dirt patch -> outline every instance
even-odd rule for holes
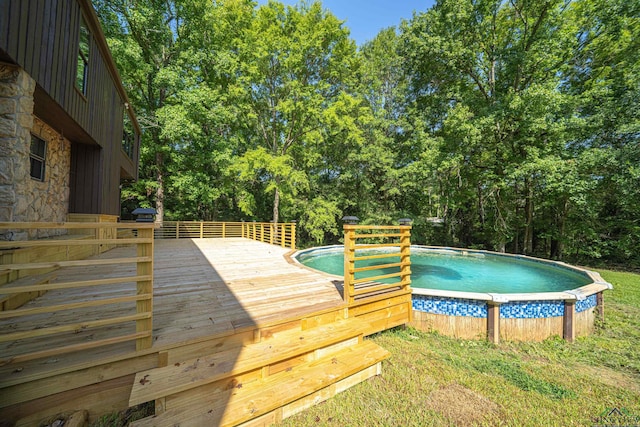
[[[606,367],[598,366],[579,365],[576,367],[578,372],[585,374],[593,378],[595,382],[600,382],[608,386],[615,387],[621,389],[629,390],[634,392],[640,394],[640,383],[637,379],[630,375],[625,374]]]
[[[438,412],[448,419],[453,425],[460,426],[467,426],[479,424],[488,420],[498,418],[500,414],[500,409],[497,404],[483,396],[469,389],[458,384],[454,383],[442,387],[432,392],[427,398],[425,402],[428,408]]]

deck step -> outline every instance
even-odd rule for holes
[[[376,365],[389,356],[389,352],[370,341],[363,341],[354,346],[343,348],[314,361],[306,362],[263,379],[245,384],[240,383],[231,390],[208,394],[203,391],[202,398],[144,419],[131,423],[131,427],[165,426],[169,427],[180,426],[228,426],[237,425],[263,416],[298,401],[297,409],[305,408],[321,401],[379,372]],[[290,408],[291,414],[297,412],[294,404],[294,408]]]
[[[358,342],[369,326],[366,322],[353,318],[343,320],[302,331],[298,330],[283,331],[272,337],[257,343],[247,345],[238,349],[232,349],[171,365],[137,373],[131,393],[129,402],[131,406],[178,393],[223,379],[265,367],[355,338]]]

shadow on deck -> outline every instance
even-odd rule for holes
[[[347,308],[335,278],[288,263],[284,256],[289,249],[241,238],[221,239],[183,239],[155,240],[154,256],[153,342],[151,348],[137,351],[132,341],[15,363],[21,354],[48,348],[60,343],[75,344],[135,332],[135,324],[124,324],[78,330],[35,339],[24,339],[0,343],[2,364],[0,368],[0,420],[21,425],[35,424],[48,417],[76,409],[89,409],[91,419],[107,412],[124,409],[133,401],[132,389],[148,380],[138,381],[136,374],[159,369],[153,375],[165,377],[172,366],[217,354],[227,366],[226,376],[214,375],[187,396],[215,395],[216,405],[223,408],[219,418],[208,418],[210,425],[220,424],[226,409],[237,396],[232,387],[241,379],[255,381],[288,381],[271,375],[283,375],[297,363],[308,363],[334,351],[343,351],[344,346],[360,343],[365,335],[406,323],[411,311],[410,295],[397,296],[391,299],[379,298],[367,305]],[[275,355],[256,368],[241,357],[241,353],[269,339],[281,336],[283,348],[293,349],[290,335],[347,320],[357,316],[364,322],[337,328],[350,332],[333,342],[321,342],[318,347],[300,347],[298,353],[284,352],[287,359]],[[126,287],[135,288],[134,282],[100,287],[52,290],[26,304],[23,308],[35,308],[45,305],[79,302],[116,296]],[[59,324],[82,324],[85,315],[97,316],[94,308],[79,308],[74,310],[0,320],[0,333],[28,331],[36,324],[54,327]],[[56,281],[69,282],[94,278],[125,277],[134,274],[135,267],[94,266],[58,269]],[[156,413],[171,413],[184,401],[186,390],[155,391]],[[97,315],[107,318],[136,314],[135,303],[111,304]],[[379,361],[386,356],[378,355],[358,381],[347,371],[342,373],[347,384],[355,383],[379,373]],[[101,259],[133,256],[131,247],[119,247],[96,257]],[[281,419],[284,415],[262,408],[262,413]],[[287,399],[290,403],[299,398],[291,394]],[[319,337],[331,331],[316,330]],[[228,419],[248,419],[250,414]],[[298,404],[299,409],[310,405]]]

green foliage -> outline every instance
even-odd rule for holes
[[[391,223],[402,217],[414,218],[414,242],[493,249],[573,261],[640,266],[640,106],[640,47],[640,5],[622,0],[545,1],[445,0],[380,33],[357,50],[347,27],[317,1],[288,6],[274,0],[260,7],[248,0],[206,1],[98,0],[94,3],[143,131],[140,180],[123,188],[124,209],[154,205],[168,219],[299,219],[301,244],[335,243],[341,239],[339,217],[356,214],[365,223]],[[433,218],[444,221],[441,227],[432,227]]]
[[[300,220],[300,224],[303,229],[307,231],[309,239],[317,245],[323,245],[327,240],[327,235],[331,235],[335,236],[339,235],[339,230],[338,223],[340,216],[340,211],[336,202],[331,202],[319,197],[317,197],[305,204],[304,211]]]
[[[308,151],[326,143],[326,136],[321,131],[327,124],[327,120],[338,122],[351,119],[348,115],[337,117],[326,114],[348,98],[347,90],[354,73],[355,45],[340,22],[317,2],[290,7],[273,1],[257,9],[250,25],[243,34],[242,41],[236,46],[239,60],[239,76],[232,91],[238,96],[235,100],[239,108],[241,120],[240,124],[248,137],[245,142],[246,152],[237,159],[240,180],[261,180],[263,192],[274,194],[273,219],[277,223],[281,201],[290,210],[298,194],[308,191],[309,186],[305,179],[303,165],[309,162]],[[312,221],[303,221],[301,227],[314,227],[308,230],[311,236],[317,236],[327,227]]]
[[[600,174],[582,164],[591,149],[602,146],[599,135],[603,127],[593,127],[593,112],[602,106],[589,105],[587,94],[592,90],[601,97],[616,81],[609,79],[613,63],[625,73],[637,66],[637,53],[628,52],[629,35],[638,33],[638,19],[632,18],[634,9],[615,2],[543,2],[443,1],[427,12],[416,16],[402,26],[403,54],[408,60],[407,71],[411,77],[411,91],[426,128],[442,138],[436,163],[441,201],[447,206],[446,218],[452,242],[466,246],[482,244],[492,249],[538,254],[558,258],[568,253],[574,256],[607,257],[611,249],[598,242],[604,228],[611,230],[611,223],[601,228],[598,222],[603,216],[597,205],[603,198],[601,185],[614,171]],[[637,135],[612,129],[610,137],[628,139],[617,148],[637,146]],[[612,44],[605,62],[595,52],[601,53],[600,35]],[[636,78],[618,93],[627,97],[637,86]],[[603,18],[607,6],[621,12],[618,18]],[[616,253],[615,259],[630,259],[629,254]],[[589,75],[598,75],[598,84],[594,85]],[[614,228],[624,224],[617,216]],[[602,24],[615,21],[611,29]],[[624,50],[627,60],[617,56]],[[577,218],[594,220],[584,224]],[[638,211],[630,215],[637,219]]]

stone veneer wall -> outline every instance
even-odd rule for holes
[[[35,88],[35,81],[21,68],[11,65],[0,63],[0,222],[15,222],[19,221],[32,222],[64,222],[68,213],[70,172],[71,144],[49,126],[33,115],[33,95]],[[30,154],[31,132],[46,141],[45,178],[43,182],[30,178]],[[9,232],[0,235],[0,239],[9,240],[22,240],[26,235]],[[46,231],[38,233],[38,238],[53,234]]]

